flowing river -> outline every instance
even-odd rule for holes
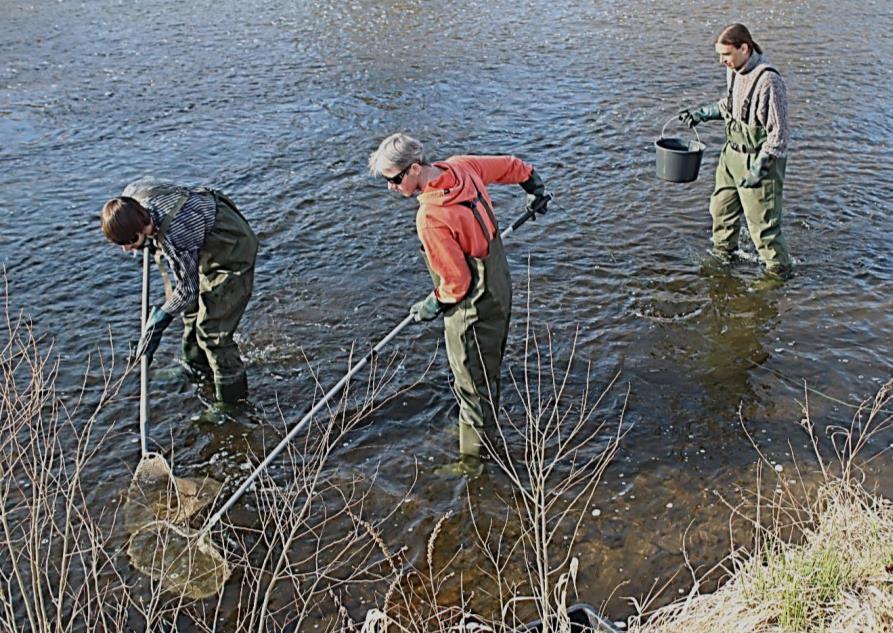
[[[38,330],[51,335],[62,361],[56,385],[64,397],[80,390],[89,356],[112,345],[121,356],[139,331],[140,262],[105,243],[97,220],[101,204],[141,174],[221,188],[236,200],[261,239],[255,291],[239,331],[258,420],[215,424],[201,419],[204,406],[174,369],[179,339],[175,323],[156,355],[151,396],[153,445],[175,457],[179,472],[240,477],[247,441],[257,451],[272,428],[297,420],[320,393],[345,373],[352,348],[362,351],[385,335],[430,288],[414,230],[415,201],[399,198],[367,173],[366,159],[384,136],[402,130],[422,139],[434,159],[461,153],[512,153],[534,164],[557,199],[548,216],[522,226],[506,243],[516,303],[504,371],[505,407],[514,419],[524,416],[508,374],[521,375],[528,322],[563,367],[574,353],[567,391],[577,398],[587,383],[598,393],[620,372],[598,417],[616,426],[625,400],[625,437],[586,514],[575,551],[580,558],[579,595],[619,620],[633,611],[625,596],[642,596],[680,568],[685,529],[689,556],[706,565],[728,553],[728,509],[721,501],[754,484],[757,454],[740,421],[769,460],[793,473],[793,451],[810,471],[808,438],[799,425],[805,400],[822,436],[828,424],[848,424],[856,406],[891,378],[893,266],[886,235],[893,233],[893,91],[890,72],[892,15],[887,1],[752,1],[740,12],[716,2],[431,2],[426,0],[275,3],[261,1],[21,2],[2,1],[0,54],[0,264],[6,268],[11,309],[30,313]],[[710,270],[708,197],[724,132],[717,122],[699,126],[707,148],[699,180],[682,186],[655,178],[653,141],[678,109],[720,98],[725,79],[711,43],[723,24],[744,21],[787,82],[792,131],[783,225],[797,275],[779,288],[763,284],[751,245],[742,243],[747,258],[727,271]],[[493,472],[470,485],[433,473],[455,453],[455,409],[439,325],[407,327],[387,351],[399,356],[389,393],[407,388],[374,412],[336,454],[334,468],[376,479],[366,512],[387,514],[411,485],[414,502],[395,516],[388,542],[423,558],[430,527],[450,510],[439,544],[445,551],[469,545],[468,500],[484,518],[506,510],[490,492],[504,485]],[[117,503],[138,460],[136,378],[99,419],[117,447],[93,461],[96,504]],[[523,193],[515,186],[490,189],[503,227],[522,211]],[[893,494],[893,460],[888,452],[869,471],[885,495]],[[685,574],[670,583],[662,603],[688,588]],[[476,562],[459,557],[468,585],[474,584]],[[690,132],[672,123],[666,134],[686,137]],[[893,444],[890,431],[871,450]]]

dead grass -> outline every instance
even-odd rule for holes
[[[748,521],[753,529],[753,542],[747,547],[736,547],[723,564],[730,572],[724,585],[714,593],[700,593],[697,578],[692,592],[684,599],[650,612],[648,604],[637,603],[640,615],[631,619],[629,630],[636,633],[779,632],[825,632],[880,633],[893,631],[893,503],[865,488],[864,466],[882,455],[887,448],[877,448],[877,437],[891,428],[892,380],[872,400],[863,404],[848,427],[828,427],[833,457],[826,461],[808,412],[808,398],[801,424],[811,439],[823,480],[817,489],[779,475],[773,492],[765,497],[758,482],[751,504],[729,506],[733,517]]]

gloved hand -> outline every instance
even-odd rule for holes
[[[722,119],[719,104],[715,102],[696,108],[688,109],[684,109],[679,112],[679,120],[684,124],[691,128],[702,122],[712,120]]]
[[[148,360],[149,365],[151,365],[155,351],[160,343],[163,332],[166,328],[173,320],[173,316],[157,307],[153,307],[150,313],[144,330],[141,336],[135,356],[138,360],[144,353]]]
[[[532,170],[529,179],[519,184],[527,194],[526,210],[531,212],[531,219],[536,219],[536,214],[546,214],[548,202],[551,198],[546,192],[545,186],[542,180],[536,172]]]
[[[441,310],[441,305],[433,291],[424,299],[414,304],[410,310],[410,314],[415,322],[432,320],[440,314]]]
[[[754,188],[759,186],[764,178],[768,175],[770,165],[772,159],[771,155],[764,151],[760,151],[744,178],[739,183],[739,187],[746,188]]]

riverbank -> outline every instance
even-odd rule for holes
[[[816,494],[816,525],[804,530],[801,544],[788,544],[770,529],[761,529],[761,539],[751,553],[727,561],[734,573],[717,592],[703,594],[696,590],[684,600],[666,606],[643,618],[635,618],[629,630],[637,633],[768,632],[831,631],[858,633],[893,631],[893,504],[888,500],[874,496],[854,482],[841,480],[827,485]]]
[[[732,507],[732,519],[743,518],[753,526],[753,542],[736,550],[720,565],[731,572],[720,589],[711,592],[697,580],[686,598],[631,619],[629,630],[636,633],[781,632],[819,631],[871,633],[893,632],[893,503],[867,487],[862,466],[887,453],[890,447],[875,441],[878,435],[890,427],[891,382],[857,413],[848,429],[829,428],[834,459],[825,462],[813,424],[807,417],[801,422],[812,441],[824,482],[814,491],[770,467],[771,478],[768,497],[759,496],[748,512],[739,507]]]

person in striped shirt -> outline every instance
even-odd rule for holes
[[[206,188],[190,188],[150,178],[142,178],[126,186],[121,196],[105,202],[101,214],[101,227],[107,239],[127,252],[146,247],[156,248],[156,260],[161,268],[163,257],[174,278],[174,284],[169,283],[162,267],[167,300],[160,306],[153,307],[141,337],[138,353],[145,353],[151,363],[164,331],[176,315],[182,314],[184,325],[182,344],[183,359],[193,372],[212,374],[217,399],[231,405],[247,397],[247,379],[245,369],[233,336],[252,293],[258,241],[254,233],[234,203],[221,192]]]

